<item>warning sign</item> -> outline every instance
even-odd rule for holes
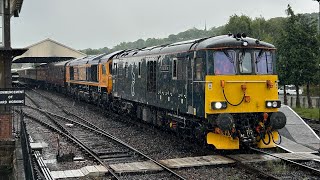
[[[24,89],[11,88],[9,89],[0,89],[0,107],[1,105],[14,106],[18,106],[25,105],[25,93]]]

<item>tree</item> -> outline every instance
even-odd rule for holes
[[[318,53],[316,49],[319,47],[315,29],[312,21],[308,20],[304,16],[300,15],[295,15],[290,5],[288,5],[287,14],[289,16],[284,25],[284,30],[280,33],[282,34],[277,42],[278,46],[279,60],[278,64],[280,75],[281,80],[286,83],[294,84],[296,88],[296,106],[300,108],[299,86],[310,83],[314,77],[317,71],[317,62],[316,58]]]
[[[228,34],[230,32],[234,34],[241,33],[245,33],[249,35],[251,35],[253,34],[252,27],[251,28],[252,21],[250,17],[244,15],[238,16],[239,15],[234,15],[230,17],[229,21],[225,26],[224,30],[223,31],[224,34]]]

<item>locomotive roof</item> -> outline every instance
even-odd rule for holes
[[[116,57],[117,58],[135,56],[145,56],[154,54],[173,53],[192,51],[204,49],[216,49],[233,48],[237,48],[241,47],[246,48],[267,48],[274,49],[275,47],[271,44],[253,38],[245,37],[241,37],[237,38],[236,35],[230,35],[224,35],[204,38],[168,44],[139,49],[133,50],[128,50],[118,54]],[[242,45],[246,41],[247,46]]]
[[[69,62],[67,65],[72,66],[78,65],[89,64],[98,64],[100,59],[102,59],[100,58],[106,54],[99,54],[97,55],[89,55],[85,57],[76,59]]]
[[[117,51],[109,54],[89,55],[83,58],[79,58],[71,61],[66,65],[72,66],[76,65],[89,64],[97,64],[101,62],[106,62],[111,59],[116,58],[122,58],[136,56],[145,56],[159,54],[184,52],[193,51],[204,49],[210,49],[243,48],[261,48],[276,49],[273,45],[250,37],[240,36],[230,34],[228,35],[224,35],[212,37],[203,38],[168,44],[150,47],[140,48],[142,49],[123,50]],[[244,42],[246,42],[247,46],[244,46]]]
[[[71,61],[72,60],[65,60],[67,61],[62,61],[54,63],[51,63],[55,66],[65,66],[66,64],[67,63]]]

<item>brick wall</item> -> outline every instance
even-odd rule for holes
[[[1,114],[0,117],[0,140],[12,139],[13,138],[12,135],[12,118],[11,114]]]

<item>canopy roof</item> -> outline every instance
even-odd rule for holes
[[[66,46],[62,44],[48,38],[35,44],[31,45],[27,47],[28,51],[21,55],[14,58],[13,63],[48,63],[53,62],[62,61],[70,59],[74,59],[84,57],[86,56],[86,54]]]

